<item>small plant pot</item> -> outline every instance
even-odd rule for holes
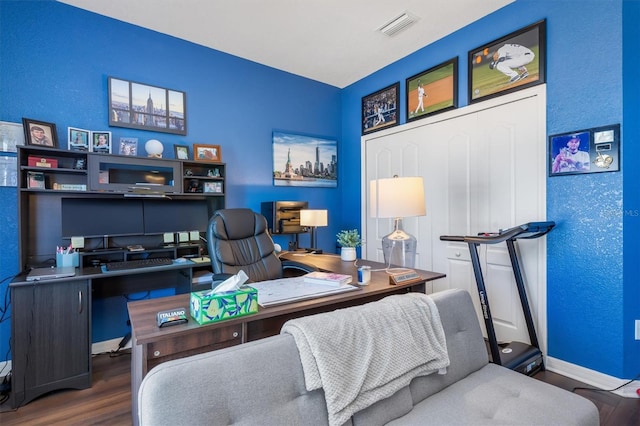
[[[342,247],[341,250],[341,260],[344,261],[354,261],[356,258],[356,248],[354,247]]]

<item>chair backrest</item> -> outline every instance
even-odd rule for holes
[[[214,274],[236,274],[240,269],[246,273],[250,282],[254,282],[282,278],[282,263],[276,254],[273,241],[267,230],[267,222],[264,216],[245,208],[217,210],[210,219],[207,232],[207,239],[208,249]]]

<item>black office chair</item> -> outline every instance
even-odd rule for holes
[[[299,276],[317,269],[301,263],[289,261],[281,261],[277,256],[272,238],[267,231],[267,222],[264,216],[245,208],[217,210],[210,219],[207,231],[207,241],[209,254],[214,274],[214,283],[237,273],[242,269],[249,278],[248,282],[256,282],[281,278],[285,276]]]

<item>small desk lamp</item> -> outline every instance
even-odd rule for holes
[[[322,251],[315,248],[316,235],[318,226],[328,226],[328,214],[327,210],[302,209],[300,212],[300,225],[304,227],[308,227],[311,229],[310,244],[311,247],[307,250],[313,252],[320,254]]]
[[[391,178],[386,178],[370,181],[370,211],[372,216],[378,218],[394,218],[394,231],[382,238],[382,246],[385,264],[389,265],[393,264],[414,269],[417,245],[417,241],[415,237],[405,232],[402,228],[402,218],[426,215],[423,177],[399,177],[395,176]]]

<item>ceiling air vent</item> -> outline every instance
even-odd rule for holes
[[[404,30],[417,21],[419,18],[407,11],[405,11],[400,15],[383,25],[377,30],[390,37],[395,35]]]

